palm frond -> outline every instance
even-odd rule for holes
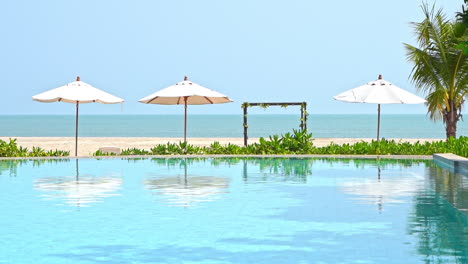
[[[424,14],[424,18],[422,22],[412,24],[417,39],[418,47],[406,44],[407,60],[414,63],[410,78],[417,88],[426,95],[428,113],[433,120],[441,120],[447,121],[446,114],[453,110],[458,112],[463,108],[464,99],[468,93],[468,68],[467,57],[462,50],[455,48],[462,38],[466,38],[466,26],[461,26],[455,22],[450,22],[440,9],[436,10],[434,5],[423,4],[422,9]]]

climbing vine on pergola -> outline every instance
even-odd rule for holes
[[[300,121],[301,121],[300,127],[303,131],[307,130],[307,119],[308,115],[307,110],[307,103],[305,102],[284,102],[280,103],[276,102],[272,102],[254,103],[244,102],[242,105],[244,116],[243,121],[244,119],[243,127],[244,125],[244,145],[247,146],[248,142],[248,124],[247,122],[248,112],[247,108],[255,106],[259,106],[265,109],[269,107],[270,106],[280,106],[283,108],[285,108],[289,106],[293,106],[300,105],[301,117]]]

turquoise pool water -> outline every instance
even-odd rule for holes
[[[115,159],[28,160],[0,161],[0,263],[84,263],[359,263],[468,263],[468,177],[443,171],[429,161],[399,161],[308,159],[282,159],[278,158],[256,159],[227,158],[219,159]]]

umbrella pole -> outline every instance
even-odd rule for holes
[[[79,178],[79,163],[77,158],[76,160],[76,179],[78,182]]]
[[[186,142],[187,126],[187,97],[184,97],[185,109],[184,125],[184,142]]]
[[[75,140],[75,156],[79,156],[77,155],[78,149],[78,119],[79,107],[79,103],[77,100],[76,105],[76,123]]]
[[[381,112],[380,104],[378,104],[378,119],[377,134],[377,141],[379,141],[380,123],[380,110]]]

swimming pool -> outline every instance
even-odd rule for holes
[[[434,165],[432,161],[265,158],[168,158],[116,159],[0,160],[0,263],[261,263],[468,263],[468,180],[466,176],[450,173]]]

